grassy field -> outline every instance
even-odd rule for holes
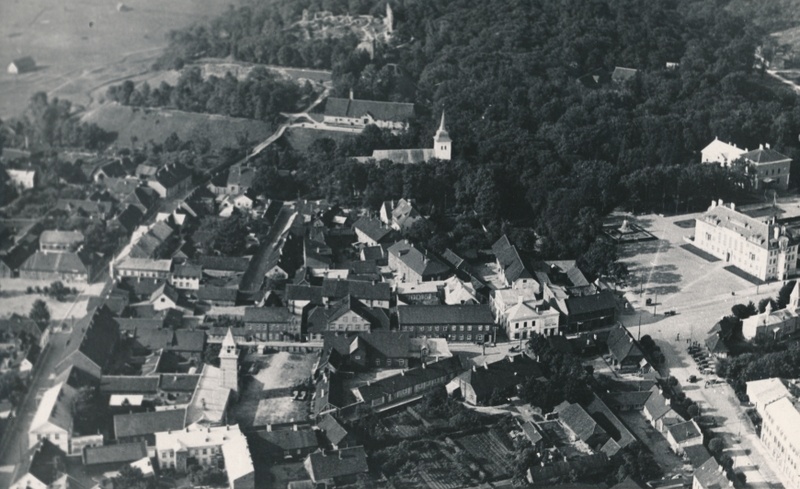
[[[89,105],[92,100],[89,94],[98,87],[146,71],[166,45],[168,31],[212,18],[240,0],[219,1],[215,0],[124,0],[125,9],[117,10],[117,0],[4,0],[0,6],[0,61],[3,69],[0,73],[0,119],[18,115],[26,107],[28,99],[38,91],[45,91],[52,96],[65,97],[80,105]],[[19,76],[8,74],[5,69],[12,60],[24,56],[33,56],[39,69]]]
[[[288,128],[284,134],[283,139],[294,149],[300,151],[305,151],[315,140],[323,138],[332,138],[337,144],[347,139],[353,138],[355,136],[349,133],[333,131],[324,131],[312,129],[300,128]]]
[[[272,125],[260,121],[222,116],[162,109],[147,109],[122,106],[116,103],[109,103],[87,112],[82,117],[83,121],[96,123],[105,130],[117,132],[117,145],[125,147],[131,144],[131,138],[136,137],[139,144],[152,140],[159,143],[164,141],[173,131],[182,140],[196,140],[206,137],[214,148],[238,146],[237,137],[242,133],[251,142],[262,141],[272,134]]]

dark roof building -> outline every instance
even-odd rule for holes
[[[114,433],[117,440],[122,440],[141,437],[145,435],[152,435],[158,432],[183,429],[185,425],[186,409],[176,409],[174,410],[169,410],[129,414],[115,415],[113,420],[114,428]]]
[[[333,332],[324,333],[323,352],[322,356],[321,367],[326,367],[335,371],[343,369],[350,370],[359,370],[372,367],[401,368],[408,367],[413,356],[409,334],[384,330],[366,333],[348,334]]]
[[[377,121],[407,122],[415,113],[413,104],[409,103],[388,102],[356,99],[352,98],[339,98],[331,97],[326,100],[324,113],[325,117],[355,119],[360,119],[367,115]]]
[[[352,225],[359,242],[372,246],[377,246],[382,243],[387,243],[395,233],[389,226],[383,223],[378,219],[367,216],[363,216]]]
[[[388,248],[389,266],[395,273],[399,281],[411,283],[445,279],[452,275],[452,268],[443,262],[431,253],[421,251],[408,242],[408,240],[404,240],[396,243]]]
[[[479,304],[463,304],[459,305],[402,305],[397,307],[398,327],[401,332],[407,332],[413,336],[443,337],[451,341],[485,341],[490,337],[495,325],[494,318],[489,305]]]
[[[635,340],[624,326],[620,325],[610,331],[607,338],[607,344],[609,351],[612,356],[613,364],[621,370],[635,370],[641,367],[644,360],[644,355]]]
[[[414,396],[418,396],[434,387],[445,384],[458,375],[463,368],[459,357],[455,356],[436,362],[427,364],[423,363],[421,367],[403,371],[399,374],[360,386],[354,389],[358,401],[363,403],[372,408],[377,408],[386,404],[396,404]]]
[[[381,307],[388,308],[391,297],[391,288],[389,284],[383,282],[373,283],[361,281],[356,281],[325,278],[322,283],[322,296],[324,301],[329,300],[339,300],[349,295],[355,299],[373,307]]]
[[[349,434],[343,426],[330,414],[325,414],[317,425],[333,448],[335,449],[341,446],[346,446]]]
[[[525,383],[531,379],[542,379],[544,375],[540,364],[523,353],[515,356],[509,356],[498,361],[480,366],[474,366],[469,370],[458,375],[456,380],[463,396],[467,403],[474,405],[482,405],[487,403],[495,393],[499,395],[510,396],[515,394],[514,389],[518,386]]]
[[[356,475],[368,473],[368,469],[366,452],[360,446],[337,450],[330,452],[319,451],[310,453],[303,464],[312,482],[316,484],[325,483],[332,486],[346,483],[355,482]]]
[[[73,326],[71,335],[67,342],[62,359],[56,367],[56,372],[61,372],[74,365],[99,380],[104,370],[112,363],[115,348],[120,337],[118,324],[107,307],[101,306],[88,314]]]
[[[142,459],[148,457],[147,448],[145,442],[137,442],[133,443],[127,443],[84,448],[82,460],[84,465],[115,464],[123,464],[137,461]]]
[[[555,408],[554,412],[558,413],[560,423],[570,430],[576,437],[591,447],[594,448],[601,446],[609,440],[610,436],[603,427],[594,420],[590,414],[579,404],[575,403],[571,404],[565,401]]]
[[[258,437],[264,442],[263,445],[268,453],[276,458],[293,457],[302,457],[307,455],[318,448],[318,444],[316,435],[314,431],[306,429],[291,429],[293,430],[270,431],[258,431]]]

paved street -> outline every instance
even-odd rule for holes
[[[639,334],[638,326],[641,321],[641,335],[650,335],[661,348],[666,357],[668,374],[677,377],[688,397],[698,402],[703,413],[714,416],[718,426],[713,431],[725,440],[725,451],[733,458],[736,470],[745,472],[749,487],[766,489],[780,486],[780,473],[760,451],[760,442],[746,419],[745,408],[741,406],[731,387],[725,383],[704,387],[704,381],[715,376],[703,376],[686,349],[686,340],[703,342],[709,331],[720,318],[730,314],[732,305],[752,301],[757,304],[759,300],[776,295],[782,283],[767,284],[757,287],[723,269],[724,261],[710,262],[682,248],[683,236],[691,236],[694,229],[678,227],[675,222],[684,221],[694,216],[668,217],[646,216],[640,222],[660,240],[630,245],[622,251],[634,275],[631,286],[625,295],[632,308],[628,314],[623,314],[619,319],[635,335]],[[695,375],[702,380],[695,384],[688,383],[689,375]],[[654,306],[645,306],[646,297],[657,301]],[[662,314],[668,310],[675,310],[677,315],[668,317]]]

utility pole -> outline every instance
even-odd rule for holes
[[[641,310],[640,309],[638,328],[637,339],[637,343],[640,339],[641,335]]]

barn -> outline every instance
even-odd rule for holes
[[[13,74],[20,74],[32,71],[36,68],[36,64],[33,58],[29,56],[19,58],[12,61],[9,65],[7,69],[8,73]]]

